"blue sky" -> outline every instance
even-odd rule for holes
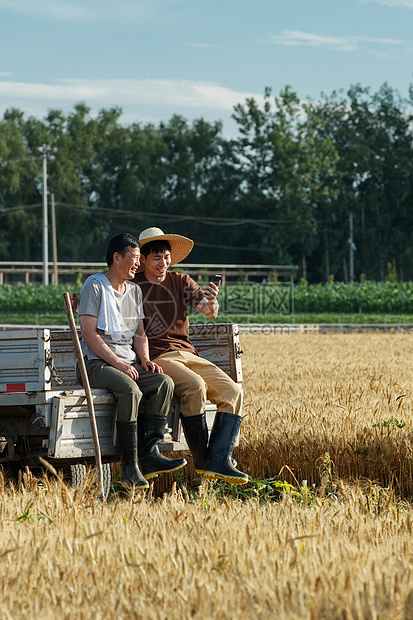
[[[231,116],[233,106],[252,96],[259,101],[268,85],[275,96],[288,84],[301,99],[312,98],[359,83],[375,92],[385,81],[406,97],[413,78],[413,0],[0,0],[0,116],[7,108],[15,107],[43,119],[49,109],[60,109],[69,112],[78,101],[85,101],[95,114],[99,109],[120,106],[123,110],[122,123],[167,121],[175,112],[190,120],[201,117],[209,121],[223,120],[225,134],[235,134],[235,128]]]

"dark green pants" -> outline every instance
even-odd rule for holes
[[[149,415],[168,415],[174,391],[174,383],[170,377],[161,373],[146,371],[137,363],[133,364],[140,374],[137,382],[128,376],[102,360],[89,360],[85,358],[85,363],[91,388],[108,389],[115,397],[117,402],[116,412],[118,421],[133,421],[137,419],[139,409]],[[79,369],[77,365],[76,372],[78,381],[82,383]]]

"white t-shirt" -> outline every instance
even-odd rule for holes
[[[97,332],[120,360],[126,363],[132,363],[136,361],[136,354],[132,347],[133,337],[139,325],[140,320],[144,318],[141,289],[138,285],[130,281],[126,281],[126,290],[123,295],[114,290],[116,305],[121,331],[121,335],[120,339],[115,340],[108,334],[97,328]],[[92,280],[84,284],[80,295],[78,311],[78,315],[90,315],[98,318],[102,295],[102,286],[98,280]],[[86,341],[82,338],[81,342],[82,354],[90,360],[95,359],[100,359],[89,346]]]

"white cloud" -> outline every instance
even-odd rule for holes
[[[363,0],[363,2],[361,3],[372,2],[389,6],[397,7],[398,6],[413,9],[413,0]]]
[[[18,13],[28,17],[37,17],[41,18],[48,17],[53,19],[57,19],[61,21],[76,21],[84,17],[85,11],[81,6],[74,3],[67,2],[64,0],[33,0],[0,0],[0,9]]]
[[[403,40],[384,38],[363,37],[355,36],[340,37],[326,36],[299,31],[283,30],[279,36],[273,36],[269,42],[287,46],[306,46],[332,49],[338,51],[356,51],[365,44],[391,46],[404,46],[409,43]]]
[[[0,81],[0,103],[3,98],[11,99],[62,101],[84,101],[88,104],[108,105],[143,105],[152,104],[158,106],[176,107],[225,110],[231,110],[236,103],[244,102],[246,98],[252,97],[261,102],[263,96],[252,93],[239,92],[208,82],[161,80],[105,80],[61,79],[49,84],[6,81]]]
[[[106,21],[124,23],[154,21],[158,22],[167,18],[168,10],[172,0],[149,0],[124,0],[116,2],[112,0],[0,0],[0,10],[5,10],[17,13],[29,18],[48,19],[55,21],[82,23],[92,23]]]
[[[185,45],[189,47],[202,48],[214,48],[218,46],[216,46],[211,44],[199,43],[186,43]]]
[[[341,37],[322,36],[314,33],[309,33],[298,31],[283,30],[279,36],[273,36],[270,42],[287,46],[300,46],[323,47],[333,47],[334,49],[347,50],[345,51],[355,49],[354,43],[349,38]]]

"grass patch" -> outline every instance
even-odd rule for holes
[[[251,323],[286,324],[323,323],[334,324],[338,323],[363,324],[409,324],[413,323],[413,315],[409,314],[371,314],[349,313],[344,314],[332,313],[297,313],[293,315],[272,314],[258,315],[247,315],[243,314],[219,315],[217,322]],[[199,322],[199,315],[198,320],[193,322]]]
[[[293,315],[271,314],[259,315],[237,314],[220,314],[216,321],[204,319],[198,312],[190,317],[190,323],[206,322],[250,324],[306,324],[310,323],[345,324],[413,324],[413,314],[372,314],[348,313],[344,314],[330,313],[298,313]],[[50,325],[67,325],[67,320],[65,312],[0,312],[0,324],[37,325],[46,327]],[[79,317],[75,315],[76,323],[80,324]]]
[[[54,312],[50,313],[44,312],[9,312],[7,313],[0,313],[0,323],[5,325],[9,324],[20,325],[34,325],[47,327],[51,325],[67,325],[67,318],[65,312]],[[79,318],[76,315],[75,319],[77,324],[80,324]]]

